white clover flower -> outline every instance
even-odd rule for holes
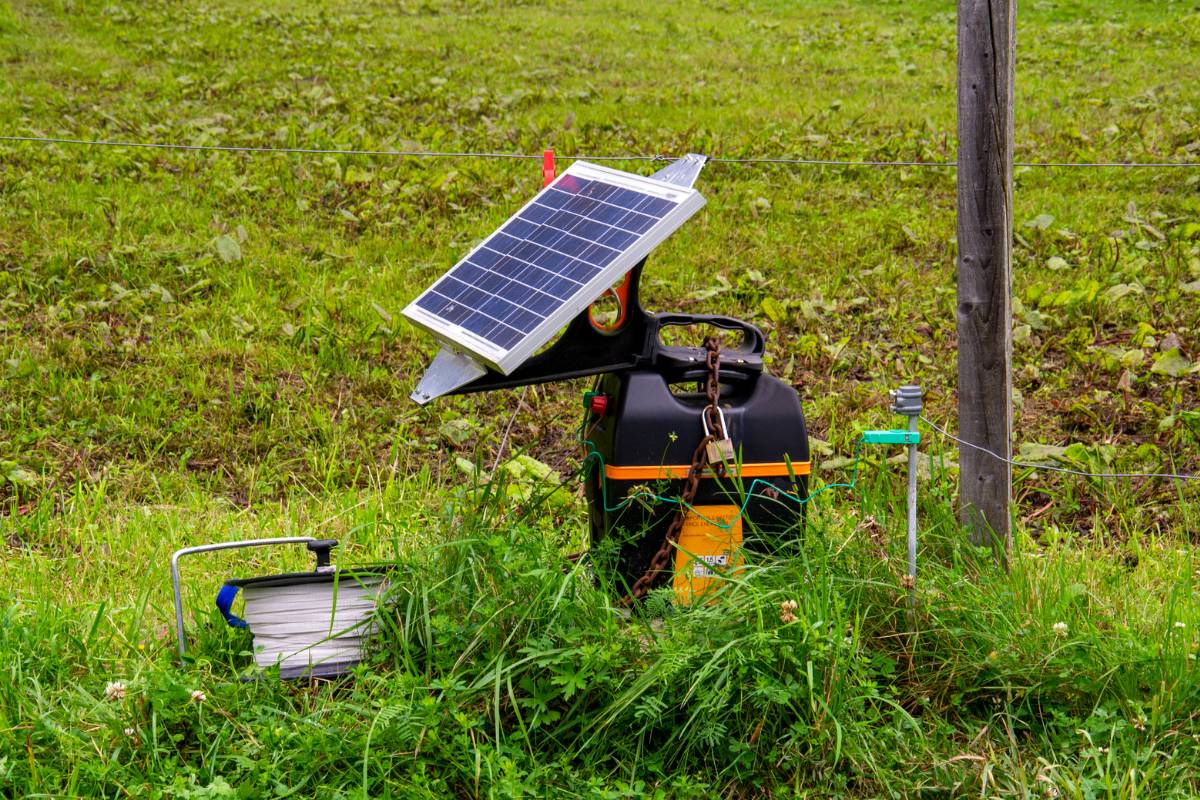
[[[1053,632],[1059,637],[1065,638],[1068,634],[1069,629],[1066,623],[1061,621],[1055,623],[1052,627]]]
[[[1186,628],[1186,624],[1182,621],[1177,621],[1173,624],[1175,628],[1180,629]]]
[[[205,693],[198,689],[192,691],[190,696],[192,701],[196,703],[201,703],[205,702],[207,698]]]
[[[126,685],[122,682],[118,681],[116,682],[107,682],[105,689],[105,695],[107,700],[112,701],[118,701],[125,698],[127,692]]]
[[[131,727],[126,727],[123,731],[124,735],[129,738],[133,738],[136,732],[135,728]]]

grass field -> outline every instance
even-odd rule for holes
[[[339,796],[913,796],[1188,797],[1200,793],[1197,567],[1191,551],[1200,518],[1198,482],[1102,481],[1017,471],[1018,556],[1007,574],[966,546],[954,522],[954,451],[933,435],[922,497],[923,548],[917,612],[910,619],[895,570],[902,559],[900,469],[869,455],[858,492],[822,495],[798,551],[755,564],[711,606],[679,614],[655,600],[647,619],[617,620],[605,593],[560,557],[581,546],[586,512],[576,488],[579,383],[414,405],[407,398],[435,346],[398,316],[411,298],[540,186],[537,161],[206,153],[0,142],[0,675],[0,796]],[[944,161],[955,159],[954,4],[929,2],[525,2],[120,2],[0,0],[0,135],[262,146],[582,153]],[[885,390],[912,379],[927,387],[929,416],[954,428],[954,171],[946,169],[711,164],[697,183],[709,204],[651,257],[641,288],[651,309],[735,314],[767,331],[771,371],[799,388],[823,481],[844,479],[859,430],[891,426]],[[1055,169],[1017,168],[1014,325],[1017,452],[1027,460],[1093,471],[1200,471],[1200,169]],[[1018,162],[1200,160],[1200,13],[1192,2],[1029,2],[1019,8],[1016,129]],[[395,560],[406,577],[380,653],[355,679],[330,686],[238,682],[246,642],[216,624],[206,605],[221,581],[300,566],[298,551],[205,557],[186,566],[197,663],[175,666],[168,557],[182,545],[273,534],[339,537],[341,563]],[[548,506],[466,486],[460,458],[491,468],[511,420],[507,451],[533,456],[569,482]],[[779,619],[783,601],[797,601],[797,623]],[[632,160],[614,165],[648,174],[656,165]],[[105,699],[111,682],[126,684],[124,699]]]

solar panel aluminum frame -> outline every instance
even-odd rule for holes
[[[454,351],[464,353],[506,375],[510,373],[536,352],[573,318],[582,312],[705,204],[703,196],[692,188],[648,178],[578,160],[481,242],[403,310],[402,314],[413,323],[429,332]],[[517,218],[568,176],[584,180],[602,182],[676,203],[675,207],[661,218],[580,289],[565,299],[538,324],[509,349],[505,350],[461,326],[449,322],[419,307],[417,302],[435,289],[441,281],[483,247],[510,221]]]

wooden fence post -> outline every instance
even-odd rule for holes
[[[1012,405],[1011,400],[1011,294],[1013,85],[1015,41],[1015,0],[958,0],[957,300],[959,434],[964,440],[1011,458]],[[1012,551],[1011,465],[972,448],[960,447],[960,512],[975,544],[991,545],[1007,557]]]

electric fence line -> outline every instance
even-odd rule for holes
[[[147,142],[116,140],[96,140],[56,137],[0,135],[0,141],[17,143],[52,144],[98,147],[262,154],[330,155],[411,158],[460,158],[526,160],[541,160],[544,155],[515,152],[405,150],[388,150],[227,145],[201,145],[165,142]],[[849,167],[869,167],[957,169],[957,161],[945,161],[825,159],[763,156],[765,157],[709,157],[709,163],[752,165],[762,164]],[[1200,168],[1200,162],[1161,161],[1155,162],[1014,162],[1013,167],[1032,168],[1123,168],[1127,169],[1150,168]],[[557,158],[568,160],[611,161],[644,161],[665,162],[678,160],[679,156],[660,154],[587,154],[561,155]]]
[[[409,158],[462,158],[528,160],[542,159],[544,155],[513,152],[344,149],[224,145],[196,145],[175,143],[77,139],[73,138],[0,135],[0,141],[22,143],[75,145],[80,146],[237,153],[366,156]],[[919,419],[940,434],[962,445],[981,452],[1012,466],[1094,478],[1115,479],[1157,478],[1177,480],[1200,480],[1200,475],[1172,473],[1095,473],[1048,465],[1017,461],[958,437],[922,415]],[[957,167],[957,162],[843,160],[776,157],[752,157],[742,158],[712,157],[707,160],[712,163],[802,165],[860,167],[902,167],[952,169]],[[1165,162],[1015,162],[1013,167],[1046,168],[1200,168],[1200,162]],[[565,160],[614,161],[675,161],[678,157],[660,154],[588,155],[558,155]]]
[[[1200,480],[1200,475],[1173,473],[1095,473],[1048,465],[1016,461],[979,445],[967,441],[956,436],[924,416],[918,418],[935,431],[959,444],[988,455],[995,459],[1016,467],[1056,472],[1085,477],[1112,479],[1158,478],[1186,481],[1191,480]]]

